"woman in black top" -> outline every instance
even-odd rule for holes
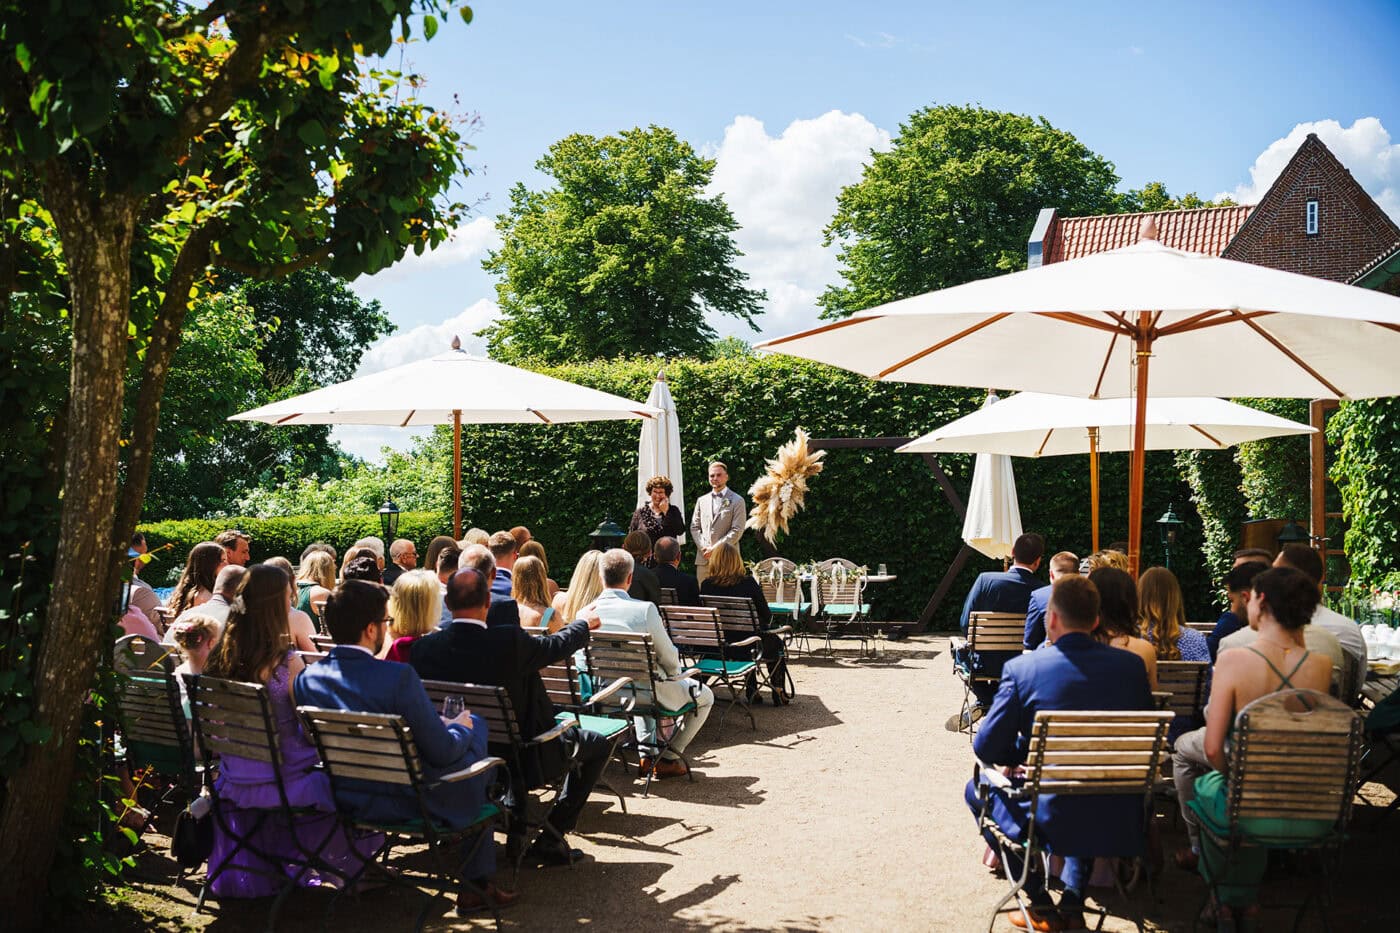
[[[771,628],[772,614],[758,581],[746,572],[739,550],[735,545],[724,541],[711,550],[709,561],[709,574],[700,585],[700,595],[707,595],[749,598],[756,608],[760,629]],[[761,630],[758,634],[762,644],[762,656],[769,671],[769,679],[773,689],[773,701],[775,705],[783,705],[791,700],[786,690],[787,674],[783,641],[778,635]],[[751,680],[749,688],[749,702],[761,702],[755,683]]]
[[[666,536],[677,537],[686,531],[685,520],[679,508],[671,504],[669,498],[674,488],[668,477],[659,475],[649,479],[645,487],[650,501],[636,508],[629,525],[629,531],[641,531],[647,534],[653,546],[659,538]],[[648,558],[647,567],[655,566],[652,560]]]

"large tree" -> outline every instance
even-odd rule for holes
[[[701,157],[669,129],[653,126],[603,138],[577,133],[555,143],[535,167],[555,182],[553,187],[533,191],[518,183],[512,190],[510,209],[497,219],[504,244],[484,261],[484,269],[501,277],[496,289],[503,319],[485,330],[492,357],[513,361],[532,359],[547,362],[582,361],[633,354],[704,355],[716,334],[705,318],[708,311],[731,315],[752,326],[765,293],[745,287],[747,276],[733,264],[740,254],[731,236],[738,226],[721,195],[706,195],[715,161]]]
[[[968,106],[942,105],[919,110],[903,124],[889,151],[874,153],[860,181],[841,190],[836,213],[825,230],[827,243],[838,245],[844,284],[830,286],[819,299],[825,318],[839,318],[885,302],[1025,267],[1026,242],[1040,208],[1055,207],[1068,216],[1113,212],[1118,208],[1114,191],[1118,178],[1111,163],[1090,151],[1073,136],[1038,118]]]
[[[165,384],[189,306],[214,264],[262,277],[318,265],[346,278],[384,268],[410,248],[420,251],[442,241],[464,210],[445,196],[467,167],[455,120],[400,92],[396,78],[367,71],[359,56],[384,54],[417,13],[429,38],[454,0],[91,0],[79,9],[6,0],[0,6],[0,195],[9,232],[16,217],[44,215],[57,248],[43,300],[26,301],[25,313],[41,313],[61,295],[69,343],[67,391],[49,426],[60,436],[52,461],[61,490],[47,602],[38,607],[37,643],[13,645],[14,629],[6,630],[5,673],[21,672],[25,682],[8,687],[33,696],[16,752],[9,720],[0,729],[8,747],[0,823],[0,914],[11,929],[38,926],[65,805],[70,793],[81,714],[109,626],[108,605],[147,484]],[[141,370],[131,423],[123,430],[124,377],[134,362]],[[26,351],[6,340],[0,346],[12,358]]]

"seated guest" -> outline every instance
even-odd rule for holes
[[[250,548],[251,538],[246,533],[236,530],[225,530],[212,539],[226,549],[227,563],[245,567],[251,562]]]
[[[294,607],[306,613],[319,630],[325,630],[320,618],[321,608],[335,586],[335,556],[322,548],[304,551],[296,575],[297,599]]]
[[[546,578],[547,592],[552,603],[560,588],[557,582],[549,577],[549,564],[544,546],[538,540],[530,539],[520,546],[519,553],[521,557],[529,556],[539,559],[543,565]]]
[[[1047,647],[1012,659],[1003,666],[1001,680],[991,707],[972,743],[977,758],[986,764],[1014,768],[1025,763],[1034,715],[1041,710],[1149,710],[1154,707],[1143,663],[1135,655],[1095,642],[1090,633],[1099,614],[1099,598],[1093,583],[1078,576],[1064,576],[1054,584],[1046,613]],[[1038,931],[1082,928],[1083,895],[1094,857],[1140,856],[1145,842],[1141,800],[1130,796],[1059,795],[1040,798],[1036,819],[1038,836],[1046,849],[1065,858],[1061,878],[1065,887],[1057,912],[1040,876],[1032,873],[1026,885],[1032,923]],[[1029,801],[1010,801],[995,786],[987,785],[990,814],[1011,839],[1024,840],[1028,824]],[[981,812],[978,785],[968,782],[965,799],[975,815]],[[1013,875],[1022,871],[1016,851],[1007,852]],[[1018,910],[1009,917],[1015,927],[1024,928],[1024,919]]]
[[[492,581],[492,600],[500,599],[505,600],[511,599],[511,586],[515,563],[518,558],[518,546],[513,536],[507,531],[498,531],[490,536],[487,546],[495,563],[495,575]]]
[[[392,586],[403,573],[416,569],[418,557],[414,542],[405,538],[398,538],[390,545],[389,552],[390,562],[385,566],[381,581],[387,586]]]
[[[1152,567],[1145,571],[1138,580],[1139,612],[1139,629],[1143,637],[1154,645],[1159,660],[1210,661],[1210,655],[1204,634],[1187,625],[1180,586],[1174,574],[1164,567]]]
[[[686,532],[685,518],[679,507],[669,501],[675,487],[667,476],[659,475],[650,478],[644,486],[648,500],[636,508],[629,524],[629,531],[644,533],[652,546],[663,537],[676,537]]]
[[[1128,573],[1130,564],[1127,554],[1123,551],[1115,549],[1107,549],[1095,552],[1085,559],[1083,568],[1088,572],[1104,567],[1112,567]]]
[[[566,620],[577,618],[584,608],[592,604],[603,589],[599,568],[599,562],[602,552],[590,549],[580,556],[570,580],[568,589],[560,591],[551,603],[556,611],[547,627],[551,633],[562,627]]]
[[[134,604],[129,604],[124,611],[119,623],[124,636],[139,635],[154,641],[162,641],[162,635],[153,622]]]
[[[425,570],[410,570],[401,574],[391,590],[389,608],[391,642],[388,638],[383,657],[391,661],[408,663],[410,646],[419,638],[430,633],[440,621],[443,600],[439,582],[435,575]]]
[[[198,675],[204,672],[210,655],[221,636],[224,623],[211,617],[196,615],[188,615],[181,621],[173,622],[167,634],[171,636],[172,642],[180,648],[185,659],[174,670],[176,684],[180,694],[182,707],[187,720],[191,714],[186,684],[183,675]]]
[[[445,627],[450,621],[451,615],[445,604],[445,599],[447,584],[458,568],[462,553],[455,541],[439,550],[437,563],[434,567],[439,580],[440,594],[444,600],[442,607],[439,627]]]
[[[1259,548],[1244,548],[1234,552],[1232,556],[1232,567],[1237,567],[1247,563],[1262,563],[1268,566],[1274,562],[1275,554],[1267,549]]]
[[[345,576],[352,563],[358,560],[366,559],[374,564],[374,579],[368,582],[381,582],[381,569],[379,565],[379,560],[371,548],[363,546],[350,548],[346,553],[340,569],[340,580],[353,579],[366,579],[365,575],[353,578]]]
[[[678,709],[691,701],[691,688],[696,685],[694,681],[680,676],[682,670],[679,655],[662,621],[659,610],[655,604],[634,599],[627,594],[634,568],[632,556],[623,549],[611,549],[602,554],[598,562],[602,590],[593,605],[606,630],[631,632],[651,635],[658,669],[655,673],[658,702],[670,709]],[[659,778],[688,774],[687,769],[677,753],[683,752],[703,726],[712,709],[714,698],[710,688],[702,684],[695,698],[696,711],[692,716],[682,717],[671,743],[671,750],[658,761],[642,759],[642,774],[654,771]]]
[[[1036,533],[1026,533],[1017,538],[1012,548],[1012,566],[1005,572],[982,572],[976,579],[963,605],[959,627],[966,634],[972,612],[988,612],[1026,614],[1031,594],[1041,585],[1034,575],[1039,567],[1044,553],[1044,539]],[[1018,653],[1005,651],[983,651],[971,658],[965,649],[959,651],[956,660],[960,667],[980,675],[999,676],[1003,664]],[[976,707],[970,715],[973,720],[984,713],[996,689],[988,683],[974,682],[973,691],[976,698]]]
[[[359,580],[382,585],[382,572],[375,557],[368,549],[359,549],[359,556],[352,557],[346,564],[342,571],[342,581]],[[352,550],[352,554],[358,553]]]
[[[188,554],[186,564],[172,593],[168,605],[175,617],[192,607],[208,602],[215,590],[215,581],[219,572],[227,563],[227,553],[222,545],[212,542],[202,542],[194,546]]]
[[[286,575],[288,583],[289,630],[293,645],[299,651],[316,652],[318,649],[311,637],[318,632],[308,613],[295,608],[297,593],[294,573],[289,561],[283,557],[271,557],[263,563],[269,566],[276,567]]]
[[[1307,624],[1302,628],[1302,636],[1307,649],[1313,654],[1326,656],[1333,665],[1332,690],[1339,696],[1346,688],[1342,683],[1347,664],[1346,653],[1335,635],[1319,625]],[[1252,645],[1259,637],[1251,617],[1248,626],[1220,640],[1217,662],[1227,651],[1246,648]]]
[[[1138,626],[1138,589],[1128,572],[1112,567],[1102,567],[1091,572],[1087,577],[1095,586],[1100,599],[1099,621],[1092,633],[1094,641],[1131,652],[1143,661],[1148,677],[1149,689],[1155,690],[1157,683],[1157,651],[1151,643],[1137,636]]]
[[[230,564],[219,571],[215,581],[214,593],[209,600],[197,606],[187,609],[172,621],[179,622],[195,615],[200,615],[213,618],[221,625],[225,622],[230,610],[230,602],[236,597],[246,578],[247,570],[242,566]],[[167,631],[166,644],[172,644],[173,640]]]
[[[127,556],[132,559],[132,576],[129,586],[129,603],[139,608],[148,619],[155,621],[161,602],[151,586],[140,577],[140,572],[144,565],[143,561],[136,559],[148,552],[145,535],[138,531],[132,537]]]
[[[512,582],[511,596],[516,603],[521,627],[525,628],[548,627],[555,612],[549,598],[545,565],[538,558],[521,556],[516,562]]]
[[[652,541],[644,532],[635,531],[627,533],[621,546],[630,553],[634,560],[634,570],[632,584],[628,594],[637,599],[651,602],[660,605],[660,584],[656,575],[647,564],[652,558]]]
[[[565,658],[588,643],[590,623],[581,618],[571,622],[556,635],[532,636],[516,625],[488,626],[487,617],[491,601],[489,577],[475,569],[460,569],[448,583],[447,604],[453,618],[448,628],[422,637],[411,647],[411,664],[423,678],[505,687],[524,736],[535,736],[555,727],[555,710],[538,671]],[[548,821],[560,837],[574,830],[579,816],[610,755],[611,743],[596,733],[574,727],[564,733],[562,742],[577,749],[575,763]],[[558,773],[563,762],[560,742],[551,742],[526,756],[523,773],[511,777],[529,787],[540,787],[546,776]],[[527,855],[545,864],[566,864],[583,856],[546,832],[531,847]],[[525,793],[517,793],[517,811],[523,813]]]
[[[458,550],[455,539],[444,535],[440,535],[433,538],[429,543],[423,562],[423,567],[430,572],[437,572],[439,555],[442,549],[450,545]],[[455,573],[455,562],[453,566]]]
[[[657,540],[654,550],[655,571],[659,584],[662,588],[669,588],[675,591],[677,605],[696,606],[700,605],[698,584],[695,577],[678,570],[682,551],[675,537],[665,536]]]
[[[510,529],[509,533],[515,541],[518,553],[528,543],[534,539],[529,527],[523,526],[515,526]]]
[[[490,534],[483,529],[474,527],[467,530],[462,539],[457,542],[459,548],[464,550],[471,545],[478,544],[484,546],[489,546]]]
[[[1244,847],[1233,853],[1229,875],[1224,875],[1225,857],[1211,845],[1203,846],[1198,820],[1205,819],[1214,829],[1227,833],[1229,825],[1225,746],[1239,711],[1257,698],[1286,688],[1326,691],[1331,677],[1331,660],[1308,649],[1302,634],[1312,617],[1320,595],[1314,581],[1296,570],[1280,567],[1256,575],[1247,607],[1249,623],[1258,636],[1246,649],[1222,651],[1214,669],[1212,693],[1205,726],[1178,738],[1173,759],[1173,775],[1192,850],[1177,853],[1177,864],[1189,868],[1198,864],[1207,880],[1217,879],[1223,905],[1212,905],[1219,921],[1224,910],[1233,911],[1236,920],[1257,917],[1256,892],[1267,862],[1267,849]],[[1331,824],[1282,818],[1249,821],[1242,828],[1275,837],[1295,836],[1302,842],[1331,828]]]
[[[204,668],[206,676],[266,686],[279,742],[282,780],[287,802],[293,808],[317,812],[297,814],[291,837],[286,827],[253,811],[277,808],[283,804],[270,762],[227,754],[221,756],[216,787],[225,820],[233,833],[250,837],[260,852],[287,853],[287,864],[271,866],[224,833],[221,821],[214,821],[214,848],[208,862],[211,877],[232,856],[231,866],[215,877],[211,888],[218,897],[260,897],[276,894],[281,886],[277,877],[283,870],[298,873],[302,850],[315,852],[325,838],[331,840],[319,857],[348,877],[377,849],[377,840],[363,839],[357,842],[346,837],[336,816],[328,778],[319,766],[319,753],[304,737],[289,685],[305,666],[296,652],[287,645],[287,580],[282,570],[259,564],[250,568],[216,647]],[[304,886],[320,883],[315,873],[301,871],[297,880]]]
[[[519,627],[520,623],[518,605],[508,592],[503,596],[498,593],[494,587],[498,573],[493,554],[488,546],[472,544],[466,547],[461,553],[458,563],[458,569],[473,569],[484,575],[492,588],[490,609],[486,620],[489,626],[505,625]],[[449,608],[445,606],[444,611],[448,621],[439,624],[438,629],[446,629],[450,623],[451,616]]]
[[[402,716],[411,731],[423,763],[425,781],[431,785],[441,776],[465,769],[487,755],[487,724],[468,710],[446,723],[434,709],[415,670],[407,664],[375,660],[386,636],[388,592],[382,587],[362,581],[349,581],[335,589],[325,606],[326,624],[336,644],[325,659],[305,669],[295,681],[294,692],[298,704],[328,709]],[[342,783],[336,803],[354,818],[375,823],[402,823],[422,818],[414,791],[407,786],[359,782],[349,787]],[[431,816],[453,827],[471,826],[484,802],[488,774],[479,778],[435,784],[424,793]],[[495,843],[488,836],[462,872],[499,907],[518,901],[518,894],[498,889],[491,880],[495,870]],[[457,899],[458,914],[484,907],[486,903],[474,893],[464,892]],[[468,849],[476,840],[466,840]]]
[[[1366,646],[1358,623],[1327,607],[1319,601],[1310,621],[1313,628],[1319,627],[1334,635],[1345,653],[1350,656],[1354,677],[1350,683],[1344,685],[1345,691],[1339,696],[1350,705],[1359,694],[1368,670]],[[1274,567],[1289,567],[1302,573],[1314,582],[1320,595],[1325,593],[1325,568],[1318,550],[1303,544],[1288,544],[1283,547],[1273,563]]]
[[[362,548],[370,550],[376,559],[381,573],[385,565],[386,550],[383,540],[376,536],[369,536],[358,540],[351,546],[350,551],[354,551]]]
[[[1228,607],[1219,617],[1212,632],[1206,636],[1207,646],[1213,663],[1218,655],[1220,644],[1223,639],[1247,626],[1245,607],[1251,590],[1254,577],[1269,567],[1267,563],[1248,561],[1242,563],[1237,562],[1224,578],[1223,585],[1227,593]]]
[[[722,541],[711,552],[709,562],[709,574],[699,587],[700,594],[749,598],[757,612],[760,629],[772,628],[772,615],[761,587],[757,580],[747,572],[737,545]],[[763,659],[772,685],[774,705],[784,705],[790,701],[785,685],[787,673],[784,646],[781,636],[760,630]],[[750,702],[762,703],[756,689],[756,678],[751,674],[748,686]]]
[[[1062,576],[1079,574],[1079,557],[1071,552],[1062,551],[1057,553],[1050,559],[1049,566],[1050,584],[1041,587],[1032,592],[1027,608],[1023,644],[1026,649],[1036,649],[1045,639],[1044,616],[1052,586]]]

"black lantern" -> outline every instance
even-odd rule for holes
[[[1312,540],[1310,534],[1297,522],[1291,520],[1284,525],[1277,538],[1280,549],[1290,544],[1303,544],[1310,545]]]
[[[386,546],[390,544],[396,539],[400,512],[399,507],[387,498],[385,502],[377,511]]]
[[[1172,548],[1176,545],[1179,529],[1184,523],[1174,512],[1173,506],[1169,505],[1168,509],[1157,521],[1160,539],[1164,551],[1165,565],[1170,570],[1170,556]]]
[[[625,535],[625,531],[607,516],[590,534],[592,548],[596,550],[607,550],[613,548],[620,547]]]

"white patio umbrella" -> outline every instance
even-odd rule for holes
[[[970,547],[993,559],[1005,559],[1011,556],[1013,544],[1023,531],[1011,457],[999,453],[983,452],[976,455],[972,484],[967,503],[962,538]],[[997,396],[991,393],[980,412],[986,413],[999,406]]]
[[[759,344],[762,348],[836,365],[877,379],[1032,390],[1091,397],[1136,397],[1130,492],[1129,557],[1136,570],[1141,536],[1146,412],[1149,389],[1164,396],[1373,397],[1400,393],[1400,299],[1374,291],[1239,262],[1171,249],[1157,243],[1154,223],[1146,222],[1141,242],[1124,248],[961,285],[894,302],[816,329]]]
[[[1092,549],[1099,549],[1099,452],[1131,451],[1135,405],[1132,399],[1086,399],[1024,391],[947,424],[899,448],[900,453],[994,453],[1025,457],[1090,454]],[[1315,433],[1315,428],[1217,398],[1149,398],[1147,404],[1145,450],[1221,449],[1269,437]]]
[[[659,413],[652,407],[611,394],[465,353],[454,336],[450,352],[350,380],[234,415],[227,420],[259,421],[271,424],[336,424],[418,426],[452,424],[454,437],[454,536],[461,536],[461,424],[520,423],[527,424],[651,418]]]
[[[638,457],[637,502],[639,507],[649,499],[644,486],[651,477],[661,475],[668,477],[674,489],[669,501],[685,514],[679,421],[676,407],[668,386],[664,368],[658,374],[647,399],[647,405],[659,412],[654,417],[644,420],[641,426]],[[684,544],[684,534],[678,538]]]

